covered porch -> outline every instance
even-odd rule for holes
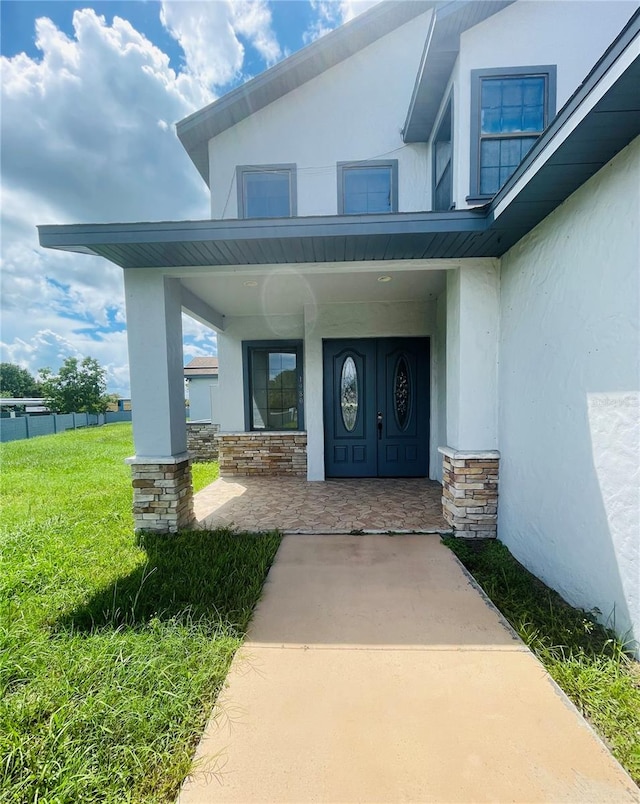
[[[474,213],[406,213],[380,216],[261,221],[222,221],[82,227],[53,247],[78,249],[107,257],[124,268],[135,449],[132,465],[135,529],[175,532],[205,520],[252,530],[272,527],[299,532],[326,531],[461,531],[470,536],[496,536],[498,464],[497,443],[497,357],[499,305],[499,263],[491,253],[482,218]],[[184,313],[217,331],[219,368],[219,443],[222,481],[210,493],[208,513],[194,500],[184,414],[182,319]],[[361,481],[363,489],[393,476],[399,505],[385,507],[383,500],[346,512],[369,494],[352,493],[339,503],[341,513],[329,515],[330,506],[322,502],[337,477]],[[302,481],[294,493],[282,492],[275,506],[261,501],[253,518],[235,512],[257,492],[252,475],[285,475],[289,481]],[[287,511],[283,521],[270,519],[270,511]],[[432,494],[426,500],[414,491],[420,484]],[[264,405],[272,393],[283,402]],[[310,522],[320,510],[327,522]]]

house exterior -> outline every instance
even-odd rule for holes
[[[459,536],[498,536],[526,566],[575,605],[597,610],[631,639],[640,634],[639,494],[640,91],[640,19],[637,2],[381,2],[379,5],[178,124],[178,136],[212,193],[210,221],[40,227],[41,245],[101,255],[124,268],[136,454],[132,461],[136,526],[171,531],[187,526],[193,517],[182,393],[181,310],[218,332],[220,449],[291,451],[291,469],[311,481],[366,476],[425,476],[442,482],[444,515]]]
[[[215,422],[218,408],[217,394],[218,380],[218,358],[210,356],[193,358],[184,368],[184,375],[187,386],[189,405],[189,417],[191,421],[202,421]]]

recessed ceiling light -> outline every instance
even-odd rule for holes
[[[258,283],[257,281],[253,280],[248,280],[243,282],[244,287],[257,287]]]
[[[386,283],[391,281],[392,277],[387,275],[383,275],[378,277],[377,281],[381,283]]]

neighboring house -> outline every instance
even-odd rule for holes
[[[574,604],[615,616],[617,631],[640,637],[639,531],[639,403],[640,17],[636,2],[383,2],[178,124],[178,135],[212,193],[210,221],[39,227],[42,245],[104,256],[124,268],[136,452],[133,479],[163,477],[157,489],[135,489],[136,526],[171,531],[189,524],[192,514],[183,402],[181,310],[218,332],[221,450],[228,432],[248,451],[290,444],[306,450],[306,478],[423,475],[442,481],[445,516],[460,535],[498,535],[525,565]]]
[[[107,411],[114,412],[132,411],[131,401],[131,398],[117,398],[117,399],[110,401],[107,407]]]
[[[184,368],[184,376],[187,384],[189,405],[189,417],[191,421],[205,421],[216,422],[217,400],[216,395],[218,384],[218,359],[214,357],[198,357],[190,361]]]

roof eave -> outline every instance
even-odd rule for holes
[[[516,0],[455,0],[439,5],[436,9],[424,50],[403,129],[403,139],[404,143],[427,142],[430,137],[459,53],[461,34],[512,4]]]

